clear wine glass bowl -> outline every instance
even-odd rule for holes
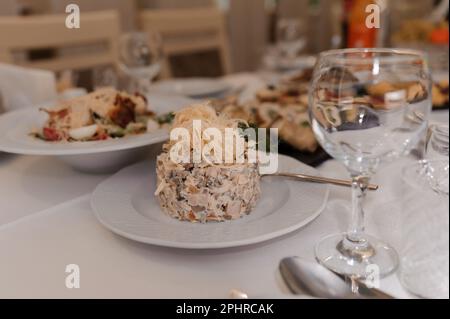
[[[353,180],[351,222],[347,232],[343,234],[332,235],[322,240],[316,247],[316,257],[323,264],[335,272],[360,278],[366,278],[376,269],[379,276],[385,276],[396,270],[398,263],[397,253],[388,244],[364,233],[364,212],[362,204],[369,180],[383,162],[391,161],[407,153],[416,146],[420,139],[426,132],[428,115],[431,109],[431,86],[429,70],[426,58],[421,52],[411,50],[391,49],[345,49],[325,52],[321,54],[316,64],[310,91],[310,117],[313,130],[317,139],[323,148],[334,158],[345,165]]]
[[[288,18],[284,18],[279,21],[277,25],[277,47],[281,55],[291,59],[295,59],[299,54],[306,46],[306,40],[305,29],[303,25],[303,21],[299,19]]]
[[[158,32],[131,32],[123,35],[119,41],[119,66],[122,73],[129,78],[131,89],[143,93],[147,93],[152,80],[160,73],[162,62],[162,41]]]

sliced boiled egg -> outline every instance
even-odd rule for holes
[[[159,129],[159,124],[155,121],[153,119],[149,119],[147,122],[147,132],[151,132],[155,131]]]
[[[92,137],[96,134],[98,127],[97,123],[93,125],[91,125],[69,130],[69,136],[72,138],[76,140],[81,140],[88,139]]]

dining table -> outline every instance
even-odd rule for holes
[[[91,194],[99,183],[112,174],[87,174],[75,170],[55,157],[17,155],[0,152],[0,298],[220,298],[229,298],[232,290],[244,291],[250,298],[293,298],[279,273],[278,266],[281,259],[290,256],[297,256],[314,261],[314,245],[326,235],[345,231],[350,217],[350,188],[330,185],[327,205],[316,219],[307,225],[286,235],[255,244],[232,248],[214,249],[183,249],[162,247],[135,242],[115,234],[101,225],[96,218],[90,205]],[[401,167],[415,158],[406,157],[382,167],[371,182],[381,185],[379,189],[368,193],[365,208],[367,219],[367,231],[397,247],[400,245],[401,197]],[[401,286],[397,272],[381,280],[379,288],[397,298],[415,298]],[[331,159],[316,167],[324,177],[349,178],[343,165]],[[66,287],[67,265],[77,264],[79,268],[80,284],[78,288]],[[430,121],[449,123],[449,110],[432,111]],[[156,145],[149,148],[145,161],[152,162],[162,146]]]

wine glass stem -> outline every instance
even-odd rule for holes
[[[375,250],[370,244],[364,235],[364,211],[362,206],[366,191],[369,184],[369,177],[359,175],[353,176],[352,174],[352,211],[351,222],[348,231],[341,242],[338,244],[337,249],[345,256],[357,262],[361,262],[371,257],[375,254]]]
[[[346,236],[348,240],[355,244],[360,243],[365,245],[364,230],[364,216],[363,203],[369,182],[369,178],[365,176],[352,176],[352,213],[350,226]]]
[[[142,93],[142,94],[146,94],[148,93],[150,88],[151,80],[150,80],[146,78],[139,78],[137,79],[138,87],[138,91]]]

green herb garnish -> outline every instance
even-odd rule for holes
[[[175,116],[176,115],[172,112],[164,114],[163,114],[156,117],[156,121],[161,125],[162,124],[171,124]]]

